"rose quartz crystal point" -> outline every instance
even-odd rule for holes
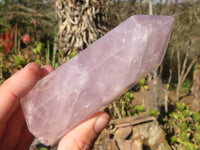
[[[79,54],[39,81],[36,85],[25,97],[20,100],[28,127],[31,133],[43,143],[47,145],[55,144],[64,134],[78,124],[97,112],[102,108],[106,106],[129,89],[137,82],[154,69],[159,66],[165,54],[169,39],[174,19],[168,16],[159,16],[137,15],[129,18],[94,43]]]

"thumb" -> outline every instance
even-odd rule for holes
[[[102,130],[108,125],[110,118],[110,117],[107,113],[103,112],[99,112],[93,116],[79,125],[74,128],[65,135],[61,140],[58,146],[58,150],[86,150],[90,149],[93,145],[94,142]]]

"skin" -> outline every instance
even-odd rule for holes
[[[34,138],[32,134],[28,130],[19,101],[30,89],[32,89],[37,82],[39,80],[54,70],[53,67],[48,65],[41,67],[35,63],[31,63],[27,65],[27,66],[16,73],[11,77],[4,82],[0,87],[0,149],[11,150],[27,150],[31,144]],[[80,124],[68,132],[60,141],[58,145],[58,150],[87,150],[91,148],[94,142],[102,130],[106,127],[109,122],[110,118],[108,114],[104,112],[99,112],[90,118]]]

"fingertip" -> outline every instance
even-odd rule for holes
[[[97,119],[96,120],[94,127],[94,131],[95,131],[97,135],[100,134],[101,131],[108,125],[110,120],[110,116],[105,112],[101,112],[97,115],[99,115]]]
[[[35,62],[31,62],[27,64],[24,68],[32,68],[36,70],[36,71],[39,70],[40,70],[40,66],[36,63]]]
[[[13,75],[3,83],[0,87],[0,122],[7,121],[7,120],[17,108],[19,105],[19,99],[23,97],[30,89],[32,89],[39,79],[41,74],[41,69],[39,65],[33,62],[28,64],[25,67]]]
[[[20,98],[36,84],[39,79],[41,74],[41,70],[39,65],[36,63],[32,62],[28,64],[25,67],[14,74],[1,85],[0,89],[4,91],[12,91],[13,94],[16,95],[17,98]]]
[[[39,65],[38,64],[34,62],[31,62],[27,64],[24,68],[26,70],[28,70],[28,72],[31,72],[29,73],[35,75],[35,78],[38,79],[39,78],[41,74],[41,70]]]
[[[55,69],[50,65],[45,65],[41,67],[36,63],[34,62],[30,62],[32,63],[27,64],[24,69],[28,69],[30,71],[34,72],[35,75],[40,79],[47,75]]]
[[[51,65],[45,65],[41,67],[41,73],[40,78],[42,78],[47,75],[51,72],[55,70],[54,69]]]
[[[73,148],[74,150],[89,149],[93,144],[96,139],[100,133],[108,124],[110,120],[110,116],[107,113],[103,112],[99,112],[97,113],[80,124],[79,125],[75,127],[64,136],[59,143],[58,150],[72,149]]]

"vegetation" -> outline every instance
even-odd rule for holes
[[[0,2],[0,84],[12,75],[13,73],[22,68],[29,62],[34,61],[41,65],[50,64],[56,68],[67,60],[72,58],[98,38],[130,16],[137,14],[169,15],[175,18],[174,27],[165,58],[162,64],[154,74],[143,79],[135,86],[111,104],[106,110],[110,114],[113,119],[142,114],[147,113],[152,116],[156,117],[166,133],[168,141],[172,149],[195,150],[200,148],[200,122],[199,109],[193,109],[185,104],[181,103],[182,99],[181,93],[191,95],[190,102],[197,100],[199,105],[200,81],[200,44],[200,14],[199,1],[190,0],[180,1],[172,1],[168,0],[162,1],[151,1],[154,3],[149,3],[143,0],[138,1],[134,0],[117,0],[113,1],[97,0],[60,1],[42,0],[35,1],[27,0],[5,0]],[[151,109],[146,112],[147,108],[145,101],[149,100],[146,94],[151,91],[151,88],[157,86],[152,84],[157,78],[161,81],[157,93],[165,93],[159,95],[162,99],[165,111],[160,111],[161,105],[157,104],[159,108]],[[142,98],[136,99],[135,93],[142,93]],[[71,20],[67,22],[66,18],[62,13],[63,10]],[[169,93],[175,91],[175,98],[171,98]],[[79,28],[81,32],[84,27],[84,32],[76,33]],[[168,109],[168,105],[174,105],[174,107]],[[90,21],[90,25],[87,24],[87,18]],[[64,9],[65,4],[67,9]],[[57,19],[56,14],[59,15]]]
[[[198,150],[200,147],[200,114],[197,112],[190,110],[188,106],[183,103],[176,103],[176,110],[173,112],[169,114],[169,119],[164,119],[163,121],[167,123],[168,127],[166,131],[169,141],[171,145],[174,149],[191,150]]]

